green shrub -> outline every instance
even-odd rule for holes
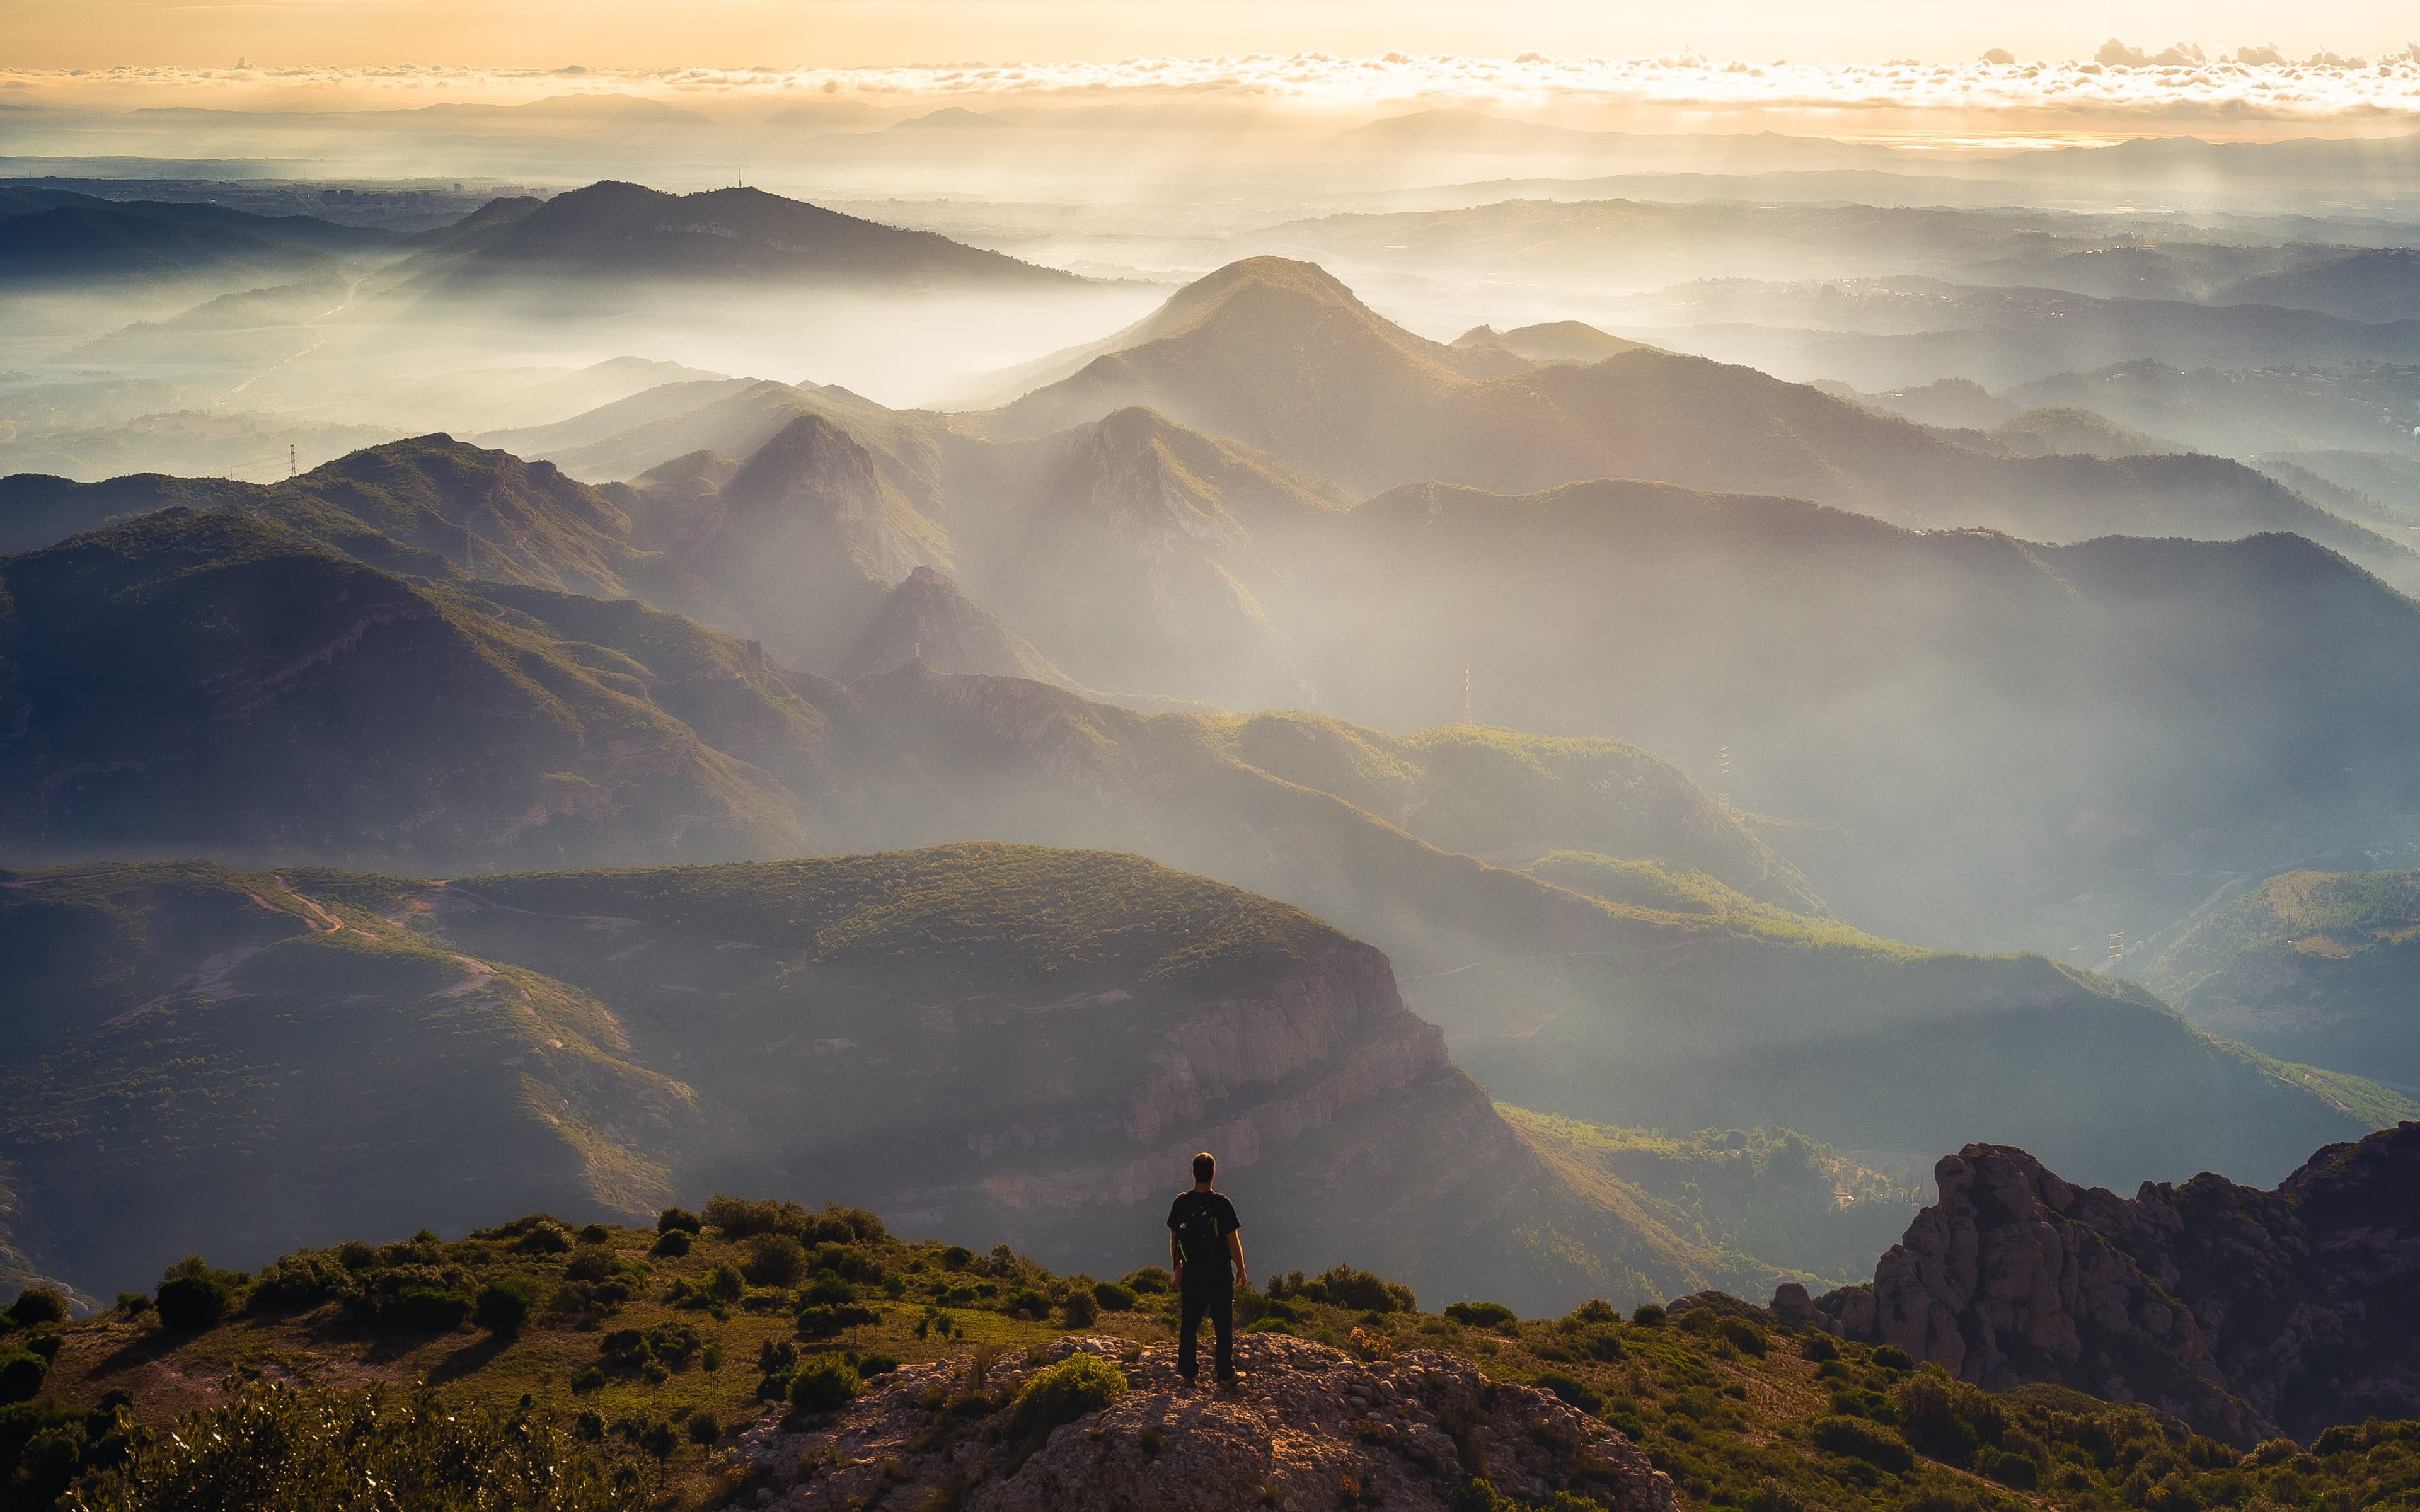
[[[965,1246],[953,1244],[942,1250],[940,1260],[946,1270],[958,1271],[965,1269],[972,1260],[972,1252]]]
[[[438,1286],[406,1286],[379,1308],[379,1321],[388,1326],[415,1333],[441,1334],[458,1329],[473,1311],[474,1300],[469,1295]]]
[[[1604,1396],[1587,1383],[1565,1373],[1549,1371],[1539,1374],[1532,1383],[1537,1387],[1551,1393],[1568,1404],[1591,1415],[1601,1414],[1606,1405]]]
[[[334,1256],[305,1252],[283,1257],[264,1269],[251,1289],[246,1304],[254,1309],[302,1309],[350,1292],[354,1285],[350,1272]]]
[[[783,1288],[795,1288],[808,1273],[807,1254],[799,1240],[787,1234],[774,1233],[755,1237],[749,1243],[747,1257],[741,1268],[745,1279],[758,1286]]]
[[[148,1312],[154,1304],[148,1292],[118,1292],[116,1298],[116,1308],[130,1318],[138,1318]]]
[[[241,1508],[248,1512],[302,1512],[365,1505],[364,1487],[376,1486],[380,1505],[411,1508],[475,1507],[487,1512],[612,1512],[653,1504],[659,1489],[653,1467],[610,1458],[600,1447],[562,1434],[542,1419],[393,1393],[301,1390],[257,1382],[242,1387],[225,1406],[189,1414],[171,1431],[147,1437],[124,1461],[80,1489],[76,1504],[89,1512],[178,1512]]]
[[[573,1249],[574,1240],[571,1231],[550,1218],[542,1217],[533,1222],[521,1232],[516,1246],[523,1253],[541,1255],[562,1254]]]
[[[1660,1327],[1667,1319],[1666,1308],[1652,1303],[1639,1304],[1634,1310],[1631,1320],[1636,1325],[1645,1327]]]
[[[1090,1328],[1096,1320],[1100,1307],[1092,1293],[1085,1291],[1072,1291],[1061,1304],[1061,1313],[1066,1326],[1076,1329]]]
[[[827,1274],[817,1278],[802,1294],[802,1300],[809,1304],[833,1306],[856,1302],[859,1295],[855,1286],[836,1274]]]
[[[1858,1417],[1830,1416],[1815,1419],[1809,1426],[1809,1439],[1826,1453],[1864,1461],[1885,1471],[1903,1472],[1914,1467],[1914,1456],[1905,1440],[1891,1428]]]
[[[1745,1319],[1733,1316],[1721,1318],[1716,1326],[1717,1336],[1731,1344],[1742,1352],[1760,1357],[1766,1353],[1769,1346],[1765,1333]]]
[[[1801,1358],[1819,1363],[1837,1360],[1839,1352],[1837,1345],[1829,1335],[1818,1333],[1809,1335],[1803,1339],[1800,1346]]]
[[[532,1316],[538,1299],[537,1288],[529,1278],[514,1275],[502,1278],[483,1288],[475,1299],[472,1315],[473,1323],[501,1338],[509,1338],[517,1335]]]
[[[1122,1371],[1106,1360],[1087,1352],[1076,1352],[1058,1364],[1032,1372],[1016,1394],[1012,1413],[1012,1432],[1036,1439],[1047,1438],[1054,1428],[1109,1407],[1125,1394],[1129,1386]]]
[[[13,1349],[0,1355],[0,1404],[27,1401],[39,1395],[49,1370],[49,1362],[30,1351]]]
[[[613,1238],[611,1231],[601,1224],[591,1223],[582,1227],[575,1236],[581,1244],[606,1245]]]
[[[656,1226],[659,1235],[677,1231],[694,1236],[702,1232],[703,1223],[698,1215],[685,1209],[676,1206],[667,1208],[659,1213]]]
[[[1517,1315],[1511,1308],[1493,1302],[1466,1302],[1447,1304],[1442,1313],[1446,1317],[1467,1327],[1493,1328],[1517,1321]]]
[[[804,1365],[792,1379],[789,1389],[789,1402],[794,1412],[802,1416],[837,1411],[858,1396],[862,1392],[862,1381],[856,1369],[837,1355],[821,1355]]]
[[[1023,1316],[1034,1319],[1047,1319],[1052,1310],[1052,1303],[1047,1295],[1030,1288],[1021,1288],[1003,1300],[1001,1310],[1010,1317]]]
[[[155,1302],[163,1326],[176,1333],[194,1333],[213,1327],[228,1314],[232,1298],[231,1288],[214,1273],[175,1275],[163,1282],[157,1290]]]
[[[894,1357],[880,1352],[869,1352],[861,1358],[856,1366],[861,1379],[870,1381],[878,1376],[895,1371],[901,1363]]]
[[[1165,1269],[1155,1265],[1140,1268],[1123,1278],[1123,1284],[1138,1294],[1149,1295],[1169,1293],[1173,1288],[1172,1276]]]
[[[745,1281],[738,1269],[727,1263],[718,1266],[708,1278],[706,1287],[706,1295],[713,1300],[726,1304],[738,1301],[745,1292]]]
[[[711,1445],[722,1436],[721,1423],[711,1411],[702,1408],[691,1413],[687,1422],[687,1433],[691,1442],[703,1445]]]
[[[570,1379],[569,1385],[574,1394],[584,1395],[602,1389],[607,1382],[607,1377],[601,1368],[592,1365],[576,1372]]]
[[[1099,1309],[1111,1312],[1125,1312],[1135,1308],[1140,1299],[1139,1290],[1133,1287],[1117,1281],[1103,1281],[1095,1284],[1093,1289],[1093,1297]]]
[[[831,1336],[848,1328],[878,1322],[878,1315],[869,1308],[852,1304],[843,1304],[838,1306],[810,1305],[801,1308],[797,1316],[796,1325],[801,1335],[812,1338]]]
[[[1306,1282],[1297,1272],[1271,1282],[1267,1292],[1272,1299],[1298,1295],[1308,1301],[1354,1310],[1383,1313],[1418,1311],[1416,1300],[1410,1288],[1342,1263]]]
[[[47,1324],[67,1321],[70,1308],[62,1292],[52,1287],[31,1287],[23,1289],[7,1310],[7,1317],[21,1327],[29,1329]]]
[[[682,1228],[673,1228],[662,1231],[649,1251],[652,1256],[675,1258],[685,1257],[690,1253],[693,1242],[691,1232]]]
[[[1893,1345],[1883,1345],[1873,1350],[1870,1359],[1877,1365],[1892,1369],[1908,1370],[1914,1368],[1915,1360],[1902,1350]]]

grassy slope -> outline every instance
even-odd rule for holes
[[[1471,1328],[1434,1313],[1387,1312],[1243,1297],[1240,1316],[1340,1346],[1437,1348],[1473,1359],[1489,1377],[1556,1388],[1635,1438],[1692,1508],[1930,1506],[1999,1512],[2046,1505],[2098,1512],[2142,1505],[2154,1486],[2164,1505],[2409,1505],[2420,1497],[2420,1451],[2390,1431],[2335,1433],[2298,1458],[2292,1444],[2254,1458],[2162,1423],[2150,1412],[2053,1387],[1985,1395],[1958,1387],[1925,1418],[1901,1354],[1794,1335],[1771,1314],[1721,1297],[1665,1322],[1627,1322],[1605,1310]],[[1056,1317],[1025,1321],[1003,1311],[1027,1294],[1048,1300],[1084,1286],[1007,1255],[952,1257],[936,1245],[880,1238],[816,1245],[824,1274],[847,1273],[876,1318],[834,1336],[801,1336],[789,1318],[798,1291],[758,1288],[741,1306],[711,1310],[669,1300],[749,1253],[711,1229],[682,1257],[650,1256],[653,1231],[613,1227],[572,1253],[621,1263],[630,1301],[598,1305],[597,1289],[567,1283],[568,1257],[524,1254],[510,1232],[361,1248],[349,1272],[332,1251],[301,1257],[343,1290],[376,1293],[407,1273],[470,1288],[508,1273],[529,1277],[551,1305],[508,1342],[467,1330],[429,1334],[352,1320],[341,1301],[256,1306],[199,1335],[175,1336],[122,1311],[67,1326],[52,1389],[58,1400],[91,1402],[106,1388],[131,1388],[138,1413],[153,1423],[220,1398],[225,1383],[258,1378],[336,1386],[427,1381],[445,1402],[508,1407],[528,1393],[537,1412],[566,1423],[585,1408],[628,1432],[706,1411],[725,1435],[771,1410],[755,1401],[760,1350],[787,1343],[801,1351],[954,1362],[963,1381],[988,1351],[1043,1343],[1068,1331]],[[750,1498],[717,1449],[674,1434],[666,1470],[678,1505],[702,1508]],[[665,1339],[687,1328],[695,1339],[659,1378],[605,1357],[606,1334],[630,1328]],[[1136,1311],[1105,1313],[1085,1330],[1162,1348],[1170,1335],[1163,1299],[1146,1296]],[[915,1326],[939,1312],[952,1319],[954,1340]],[[596,1366],[602,1384],[571,1383]]]
[[[2273,876],[2197,921],[2149,964],[2145,979],[2196,1022],[2270,1053],[2408,1085],[2420,1083],[2420,1053],[2412,1048],[2413,1019],[2408,990],[2413,961],[2420,958],[2420,872],[2332,873],[2299,872]]]

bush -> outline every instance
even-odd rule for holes
[[[625,1264],[613,1251],[602,1245],[583,1244],[572,1253],[565,1267],[566,1280],[593,1283],[613,1279],[622,1273]]]
[[[817,1278],[803,1294],[803,1301],[809,1304],[825,1305],[841,1305],[857,1302],[859,1294],[855,1287],[838,1275],[827,1274]]]
[[[1024,1316],[1035,1319],[1046,1319],[1053,1309],[1049,1296],[1029,1288],[1019,1288],[1001,1303],[1001,1311],[1011,1317]]]
[[[375,1486],[380,1505],[413,1508],[476,1506],[493,1512],[605,1512],[655,1504],[659,1486],[653,1466],[610,1459],[600,1448],[566,1438],[544,1420],[402,1393],[302,1390],[255,1382],[242,1388],[224,1406],[192,1413],[170,1431],[145,1439],[116,1466],[78,1489],[76,1504],[94,1512],[190,1512],[201,1508],[339,1508],[365,1504],[365,1486]]]
[[[693,1242],[691,1232],[681,1228],[673,1228],[662,1231],[649,1252],[652,1256],[675,1258],[685,1257],[690,1253]]]
[[[539,1218],[528,1226],[520,1238],[516,1246],[523,1253],[541,1255],[562,1254],[573,1249],[574,1240],[569,1229],[549,1218]]]
[[[1146,1295],[1165,1294],[1172,1290],[1173,1283],[1171,1273],[1163,1268],[1155,1265],[1140,1268],[1123,1278],[1123,1284],[1138,1294]]]
[[[1296,1272],[1271,1283],[1268,1293],[1273,1299],[1297,1295],[1311,1302],[1364,1312],[1418,1312],[1415,1297],[1410,1288],[1341,1263],[1307,1282]]]
[[[1569,1405],[1591,1415],[1601,1414],[1606,1405],[1606,1399],[1602,1394],[1585,1382],[1567,1374],[1550,1371],[1540,1374],[1532,1382],[1536,1387],[1550,1392]]]
[[[1093,1296],[1098,1309],[1113,1312],[1131,1311],[1138,1304],[1140,1295],[1136,1288],[1116,1281],[1101,1281],[1093,1288]]]
[[[1745,1319],[1726,1316],[1720,1319],[1715,1330],[1717,1335],[1745,1354],[1761,1357],[1766,1353],[1769,1346],[1765,1333]]]
[[[1634,1324],[1644,1327],[1661,1326],[1667,1319],[1666,1308],[1654,1304],[1647,1303],[1639,1304],[1634,1309],[1631,1319]]]
[[[870,1352],[861,1358],[856,1367],[861,1379],[870,1381],[878,1376],[895,1371],[901,1363],[894,1357],[880,1352]]]
[[[802,1416],[836,1411],[857,1397],[862,1392],[862,1381],[855,1368],[839,1356],[827,1354],[818,1357],[803,1365],[791,1380],[788,1397],[793,1412]]]
[[[1806,1360],[1820,1363],[1838,1359],[1839,1351],[1837,1345],[1829,1335],[1822,1334],[1811,1334],[1803,1339],[1800,1346],[1801,1356]]]
[[[7,1310],[7,1316],[21,1327],[27,1328],[66,1321],[69,1316],[69,1309],[63,1293],[54,1287],[32,1287],[23,1289]]]
[[[1511,1308],[1493,1302],[1450,1303],[1444,1308],[1444,1316],[1467,1327],[1493,1328],[1517,1321],[1517,1315]]]
[[[827,1337],[852,1327],[878,1322],[878,1315],[869,1308],[852,1304],[843,1304],[838,1306],[812,1305],[802,1307],[796,1317],[797,1330],[805,1337]]]
[[[687,1424],[688,1436],[691,1442],[703,1445],[714,1444],[721,1436],[722,1428],[719,1419],[710,1411],[701,1408],[691,1413]]]
[[[577,1395],[585,1395],[602,1389],[608,1381],[603,1370],[597,1366],[590,1365],[577,1372],[570,1378],[569,1387]]]
[[[40,1394],[50,1365],[42,1357],[27,1351],[13,1350],[0,1356],[0,1404],[28,1401]]]
[[[1907,1370],[1914,1368],[1915,1362],[1911,1356],[1897,1346],[1884,1345],[1872,1350],[1871,1358],[1874,1365],[1893,1369]]]
[[[352,1275],[336,1257],[304,1252],[281,1257],[261,1272],[246,1301],[254,1310],[307,1307],[353,1290]]]
[[[755,1237],[750,1243],[742,1273],[745,1279],[758,1286],[783,1288],[796,1287],[808,1272],[807,1252],[799,1241],[790,1235],[776,1233]]]
[[[153,1304],[151,1295],[142,1292],[118,1292],[116,1298],[116,1309],[130,1318],[138,1318],[148,1312]]]
[[[423,1285],[405,1287],[378,1309],[380,1323],[411,1332],[434,1334],[452,1332],[470,1318],[475,1302],[464,1293],[439,1287]]]
[[[659,1213],[656,1226],[659,1235],[678,1231],[694,1236],[702,1232],[703,1223],[698,1215],[685,1209],[676,1206],[667,1208]]]
[[[1046,1438],[1054,1428],[1109,1407],[1125,1394],[1129,1386],[1122,1371],[1107,1361],[1091,1353],[1078,1352],[1056,1365],[1032,1372],[1016,1394],[1012,1413],[1012,1431],[1036,1439]]]
[[[163,1282],[156,1292],[156,1304],[163,1327],[180,1333],[199,1332],[214,1326],[227,1315],[232,1298],[231,1288],[216,1275],[206,1273],[177,1275]]]
[[[537,1301],[537,1288],[529,1278],[516,1275],[503,1278],[485,1287],[476,1296],[472,1314],[473,1323],[501,1338],[509,1338],[517,1335],[532,1315]]]
[[[1809,1439],[1827,1453],[1864,1461],[1885,1471],[1902,1472],[1914,1468],[1914,1456],[1906,1442],[1892,1428],[1856,1417],[1830,1416],[1816,1419],[1809,1427]]]
[[[738,1301],[745,1292],[745,1281],[738,1270],[727,1262],[718,1266],[708,1278],[705,1289],[710,1300],[726,1304]]]
[[[1100,1308],[1093,1294],[1083,1291],[1075,1291],[1070,1293],[1061,1304],[1061,1313],[1067,1327],[1078,1329],[1088,1328],[1095,1322]]]
[[[610,1230],[600,1224],[591,1223],[582,1227],[576,1236],[579,1242],[584,1244],[603,1245],[609,1243],[613,1236]]]

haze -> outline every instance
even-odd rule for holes
[[[1001,1332],[1136,1303],[1170,1180],[1215,1146],[1274,1273],[1357,1264],[1417,1290],[1584,1323],[1711,1288],[1767,1295],[1861,1284],[1920,1208],[1978,1169],[2133,1189],[2211,1171],[2259,1188],[2420,1116],[2420,48],[2384,6],[1726,7],[962,3],[177,6],[30,3],[0,15],[0,1280],[61,1282],[78,1300],[396,1233],[438,1286],[456,1244],[595,1272],[520,1345],[368,1347],[376,1296],[309,1337],[364,1369],[550,1403],[593,1374],[615,1412],[659,1412],[614,1309],[729,1325],[772,1379],[818,1351],[948,1347],[947,1306]],[[724,1193],[807,1204],[721,1208],[671,1239],[568,1237]],[[1844,1289],[1790,1323],[1868,1346],[1875,1291]],[[1631,1359],[1537,1338],[1600,1408]],[[765,1388],[697,1370],[670,1389],[753,1414]],[[1812,1512],[1752,1477],[1690,1504]],[[1846,1422],[1896,1399],[1799,1384]],[[2277,1413],[2189,1420],[2258,1443]]]

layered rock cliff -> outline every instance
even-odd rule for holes
[[[1892,1344],[1983,1387],[2054,1381],[2112,1399],[2138,1400],[2178,1414],[2202,1432],[2246,1443],[2281,1430],[2304,1439],[2332,1423],[2420,1415],[2420,1122],[2406,1122],[2356,1142],[2327,1146],[2272,1192],[2251,1189],[2206,1173],[2180,1185],[2146,1182],[2133,1199],[2068,1183],[2016,1148],[1973,1144],[1935,1167],[1940,1196],[1879,1261],[1873,1282],[1820,1298],[1816,1307],[1847,1335]]]

